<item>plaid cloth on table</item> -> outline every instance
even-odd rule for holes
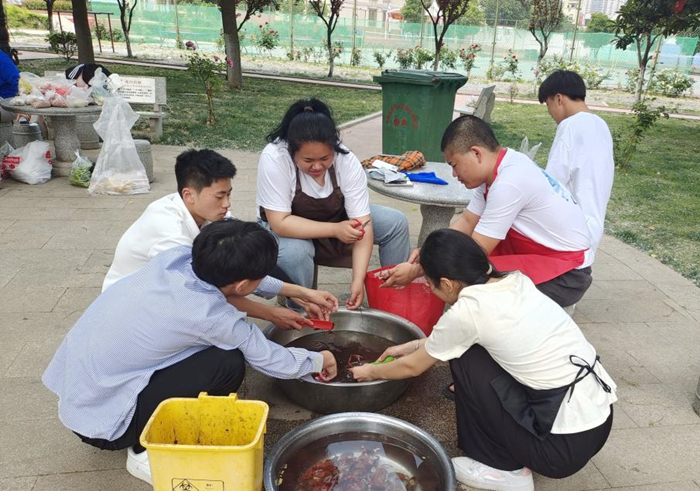
[[[364,160],[362,162],[363,167],[370,167],[375,160],[380,160],[387,163],[398,166],[398,171],[410,171],[421,167],[426,164],[426,160],[421,151],[408,151],[400,155],[390,155],[380,154]]]

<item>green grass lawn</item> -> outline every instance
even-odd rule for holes
[[[381,110],[381,92],[349,89],[307,84],[300,84],[248,78],[244,78],[244,91],[228,90],[223,86],[215,92],[215,110],[217,125],[206,126],[206,101],[203,89],[193,77],[184,71],[105,63],[106,68],[123,75],[157,76],[167,77],[168,115],[164,122],[163,144],[236,149],[256,151],[262,149],[266,143],[264,138],[281,119],[288,106],[298,98],[317,96],[332,107],[338,124]],[[22,61],[21,70],[43,75],[45,70],[58,71],[73,65],[60,60]],[[139,122],[134,134],[148,138],[147,121]]]
[[[698,222],[700,211],[700,122],[672,119],[659,121],[640,145],[628,171],[617,171],[606,222],[607,232],[651,254],[700,285],[700,229]],[[202,90],[186,72],[170,70],[110,64],[109,68],[123,74],[166,76],[168,80],[168,117],[165,122],[163,143],[204,147],[244,149],[254,151],[261,150],[265,143],[264,137],[279,120],[289,104],[298,97],[320,96],[333,107],[339,124],[381,109],[381,93],[368,91],[244,78],[245,89],[239,92],[222,89],[217,92],[216,108],[219,124],[208,128],[205,123],[205,101]],[[537,157],[538,164],[544,165],[557,127],[543,106],[509,104],[499,102],[493,112],[494,130],[502,144],[518,149],[523,136],[528,136],[532,145],[543,142]],[[45,70],[60,70],[68,65],[58,60],[22,62],[21,69],[40,74]],[[633,120],[629,115],[600,113],[613,130],[622,128]]]
[[[638,148],[629,170],[616,172],[614,185],[606,220],[606,232],[645,251],[700,285],[700,168],[700,122],[671,119],[659,121],[648,133]],[[492,116],[494,130],[501,143],[518,149],[523,136],[527,136],[532,144],[544,142],[537,156],[537,162],[544,166],[557,127],[543,106],[517,105],[498,102]],[[631,123],[632,116],[619,114],[598,113],[606,120],[613,131]]]

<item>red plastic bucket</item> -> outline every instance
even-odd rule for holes
[[[403,289],[399,290],[392,288],[380,288],[382,281],[375,276],[378,272],[394,267],[392,266],[367,272],[365,280],[365,285],[369,307],[398,315],[416,324],[426,335],[430,335],[434,326],[444,312],[444,302],[431,292],[424,278],[418,278]]]

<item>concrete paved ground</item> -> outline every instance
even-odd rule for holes
[[[98,293],[118,239],[151,201],[175,190],[173,163],[181,147],[154,146],[156,180],[149,195],[122,197],[89,197],[84,189],[70,186],[64,177],[39,186],[29,186],[9,180],[0,183],[0,387],[3,402],[0,406],[0,488],[21,491],[146,490],[150,487],[132,477],[124,470],[125,452],[102,452],[83,444],[57,420],[56,398],[40,384],[40,376],[64,335]],[[607,236],[595,261],[593,286],[578,306],[574,317],[598,350],[605,365],[618,384],[620,401],[616,404],[614,427],[607,445],[579,474],[559,482],[536,476],[537,490],[579,491],[618,488],[642,491],[700,491],[700,419],[690,407],[700,371],[700,291],[694,285],[651,257]],[[385,412],[424,427],[441,441],[452,456],[457,454],[453,406],[439,392],[449,378],[449,370],[443,363],[415,381],[405,395]],[[271,408],[266,444],[267,449],[283,434],[314,415],[289,403],[275,390],[273,382],[250,370],[240,395],[269,401]],[[257,154],[223,151],[238,166],[231,206],[236,217],[253,220]],[[362,158],[380,152],[378,119],[344,130],[344,141]],[[349,276],[347,271],[323,269],[320,275],[320,287],[345,296]],[[409,218],[414,244],[421,224],[418,206],[394,201],[372,193],[372,201],[401,209]]]

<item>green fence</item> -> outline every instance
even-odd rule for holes
[[[175,47],[178,31],[183,42],[194,41],[200,50],[217,51],[222,50],[220,10],[216,7],[184,5],[178,7],[177,14],[172,4],[139,3],[134,14],[131,36],[133,42]],[[307,61],[324,62],[323,41],[326,29],[325,24],[315,15],[286,14],[272,12],[251,18],[242,29],[242,48],[245,53],[285,58],[293,41],[295,54]],[[484,77],[492,56],[497,64],[510,49],[519,57],[521,74],[524,79],[532,79],[539,46],[529,31],[525,30],[526,21],[510,21],[506,19],[501,21],[495,31],[492,26],[470,26],[454,25],[450,27],[445,40],[447,49],[456,50],[474,43],[482,45],[483,49],[471,74]],[[340,62],[349,64],[352,43],[361,50],[364,65],[375,65],[373,52],[395,53],[398,48],[421,46],[433,50],[432,25],[428,22],[423,25],[392,20],[388,22],[358,20],[354,34],[351,18],[340,18],[333,36],[334,41],[342,42],[345,49]],[[625,50],[617,50],[612,44],[613,34],[579,32],[571,32],[558,32],[551,35],[547,58],[554,55],[587,63],[615,74],[611,79],[619,78],[625,71],[637,67],[637,54],[633,46]],[[673,68],[688,73],[699,38],[667,38],[661,48],[659,60],[661,68]],[[280,46],[269,53],[260,53],[254,45],[255,34],[265,22],[280,33]],[[116,4],[92,1],[92,10],[119,14]],[[385,67],[396,67],[395,61],[392,56]]]

